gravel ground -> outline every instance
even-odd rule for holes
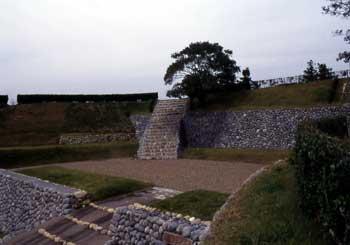
[[[183,191],[187,191],[199,189],[222,192],[226,193],[230,193],[240,186],[240,184],[252,174],[264,166],[264,165],[239,162],[226,162],[182,159],[180,160],[169,160],[165,161],[155,160],[148,161],[128,159],[109,159],[111,160],[77,162],[58,164],[54,164],[59,166],[101,174],[115,176],[130,178],[152,183],[157,186]]]

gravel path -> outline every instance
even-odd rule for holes
[[[187,191],[200,189],[230,193],[241,185],[240,184],[252,174],[264,166],[260,164],[256,164],[237,162],[227,162],[195,160],[186,160],[188,159],[162,161],[156,160],[147,161],[128,159],[109,159],[111,160],[77,162],[58,164],[54,164],[63,167],[87,171],[107,175],[130,178],[152,183],[157,186],[183,191]]]

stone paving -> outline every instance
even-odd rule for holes
[[[216,161],[194,160],[183,159],[177,160],[144,160],[122,159],[108,159],[110,160],[96,161],[74,162],[70,163],[56,164],[55,165],[67,168],[81,170],[106,175],[124,177],[139,180],[153,184],[157,186],[183,191],[188,191],[201,189],[205,190],[222,192],[226,193],[230,193],[239,187],[243,181],[265,165],[240,162],[226,162]]]

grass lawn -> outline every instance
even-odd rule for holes
[[[336,88],[334,81],[330,80],[320,81],[304,84],[298,84],[279,86],[249,91],[234,92],[226,94],[222,94],[211,99],[211,101],[207,107],[202,109],[211,111],[232,110],[257,109],[266,108],[283,108],[306,107],[340,102],[340,92],[344,79],[342,79]]]
[[[266,150],[244,149],[225,149],[203,148],[189,148],[185,150],[181,158],[192,159],[210,160],[223,161],[236,161],[253,163],[270,164],[278,160],[288,158],[290,151],[284,150]]]
[[[228,197],[228,194],[226,194],[215,192],[198,190],[196,191],[186,192],[171,198],[153,203],[152,206],[160,209],[192,216],[204,220],[211,220],[216,211],[223,205]]]
[[[20,147],[0,148],[0,168],[14,168],[38,165],[52,163],[56,163],[73,161],[92,160],[114,158],[133,157],[136,153],[138,146],[138,144],[134,142],[116,142],[118,143],[107,144],[85,145],[59,145],[49,146],[27,147]]]
[[[302,214],[297,202],[297,194],[294,176],[294,172],[292,166],[278,166],[259,177],[240,192],[236,198],[229,203],[228,207],[219,219],[213,225],[213,238],[206,244],[240,244],[244,245],[263,244],[316,245],[329,244],[324,237],[320,227],[314,223],[307,220]]]
[[[120,195],[132,192],[138,190],[143,189],[151,185],[142,182],[124,178],[107,176],[94,174],[76,170],[66,169],[62,167],[43,167],[41,168],[37,168],[22,170],[18,172],[27,175],[36,177],[56,183],[61,184],[80,189],[87,191],[91,196],[92,200],[96,201],[105,199],[109,197]]]
[[[151,106],[151,102],[133,103],[51,103],[23,104],[0,108],[0,147],[21,146],[50,145],[58,144],[60,134],[79,133],[127,133],[135,131],[133,125],[128,116],[135,113],[146,114],[150,112]]]

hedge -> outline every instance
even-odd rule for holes
[[[19,104],[43,103],[44,102],[83,102],[81,103],[88,102],[122,102],[145,101],[156,101],[158,98],[158,93],[144,93],[142,94],[118,94],[96,95],[66,95],[44,94],[20,95],[17,96],[17,100]]]
[[[309,122],[299,126],[297,134],[295,152],[294,158],[292,162],[296,169],[296,176],[299,193],[301,207],[305,214],[312,219],[320,222],[324,227],[326,232],[330,233],[336,244],[350,244],[350,152],[349,141],[341,140],[338,138],[328,135],[329,132],[322,132],[324,125],[329,125],[330,121],[338,125],[342,123],[345,118],[339,118],[335,119],[330,119],[317,122]]]
[[[8,101],[8,96],[6,95],[0,95],[0,105],[7,105]]]

